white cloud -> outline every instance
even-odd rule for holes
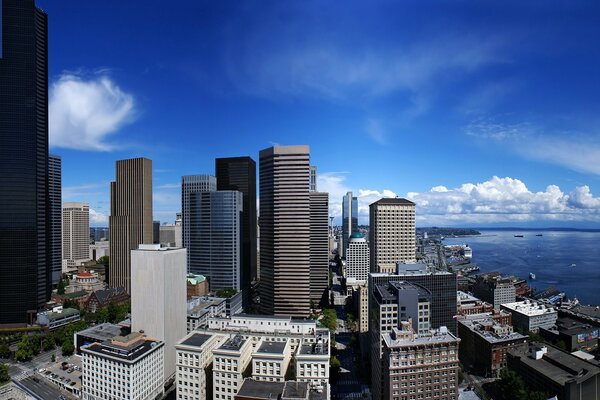
[[[430,225],[488,223],[542,221],[600,221],[600,198],[593,196],[587,186],[578,187],[572,192],[565,195],[557,185],[549,185],[544,191],[532,192],[521,180],[508,177],[501,178],[496,176],[484,182],[478,183],[466,183],[451,189],[441,186],[433,187],[429,192],[409,192],[406,197],[417,204],[417,219],[421,225]]]
[[[600,175],[600,130],[592,128],[588,133],[584,134],[579,132],[561,131],[527,122],[519,123],[509,123],[499,122],[492,118],[480,118],[470,123],[465,130],[467,135],[480,139],[493,141],[497,145],[501,145],[524,158],[536,160],[562,166],[575,171]]]
[[[108,219],[109,221],[108,215],[90,208],[89,210],[90,224],[90,225],[97,226],[108,226]]]
[[[124,125],[133,120],[135,109],[133,96],[121,90],[108,76],[104,75],[88,79],[69,73],[65,73],[51,86],[49,106],[49,133],[51,146],[83,150],[100,151],[110,151],[116,146],[106,140]]]

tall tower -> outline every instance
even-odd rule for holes
[[[88,203],[69,202],[63,203],[62,214],[62,259],[65,267],[74,267],[89,259],[89,207]]]
[[[324,299],[324,295],[328,287],[329,275],[329,259],[328,216],[328,206],[329,194],[322,192],[310,192],[310,295],[311,299],[318,304],[320,300]]]
[[[47,15],[35,6],[34,0],[2,0],[0,4],[0,38],[2,42],[0,46],[0,305],[0,323],[24,323],[32,320],[35,313],[49,298],[51,283],[51,254],[49,250],[48,185],[48,106]]]
[[[61,170],[62,161],[60,157],[55,155],[49,155],[48,162],[48,198],[49,222],[50,225],[49,232],[50,245],[49,246],[51,262],[51,281],[53,285],[58,283],[60,279],[62,270],[62,250],[61,246],[62,240],[62,184],[62,168]],[[86,249],[89,253],[88,245],[89,241],[89,229],[87,233],[88,242],[86,242]]]
[[[415,215],[415,203],[402,198],[383,198],[370,205],[370,219],[369,240],[371,261],[370,266],[372,272],[380,272],[395,273],[397,262],[412,262],[416,260],[416,238]]]
[[[218,191],[229,190],[234,190],[243,193],[243,203],[241,219],[241,285],[244,292],[244,306],[250,305],[250,287],[252,282],[258,280],[257,265],[257,218],[256,195],[256,163],[251,157],[233,157],[231,158],[218,158],[215,162],[215,166]]]
[[[137,249],[140,244],[153,244],[152,193],[152,161],[145,158],[125,159],[116,162],[116,181],[111,182],[111,214],[109,218],[110,242],[109,283],[110,287],[124,287],[128,293],[131,293],[131,250]]]
[[[305,317],[309,314],[310,304],[310,199],[309,195],[310,173],[309,147],[304,145],[298,146],[276,146],[262,150],[259,155],[260,171],[260,287],[261,309],[263,313],[269,314]]]
[[[191,244],[190,239],[191,226],[190,221],[190,197],[192,193],[208,191],[216,191],[217,186],[216,177],[209,175],[191,175],[189,176],[182,176],[182,221],[183,243],[183,248],[190,248]],[[190,270],[190,251],[187,254],[187,265],[188,273]]]
[[[243,195],[237,191],[212,191],[190,193],[189,213],[190,233],[190,245],[187,249],[189,254],[189,273],[202,275],[209,278],[210,290],[232,288],[238,291],[242,290],[240,269],[241,263],[241,242],[240,238]]]
[[[347,192],[343,198],[342,209],[342,230],[343,248],[337,250],[341,255],[345,255],[345,251],[348,246],[350,236],[358,230],[358,204],[357,197],[353,197],[352,192]]]

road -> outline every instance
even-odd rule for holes
[[[61,398],[61,396],[67,397],[56,388],[48,384],[40,377],[29,377],[18,382],[36,394],[42,399],[47,400],[55,400]]]

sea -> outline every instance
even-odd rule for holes
[[[479,273],[497,271],[503,274],[510,274],[527,279],[530,286],[538,290],[554,287],[565,294],[570,299],[576,298],[583,304],[600,305],[600,232],[575,231],[487,230],[480,230],[481,235],[453,238],[447,238],[442,242],[446,245],[467,244],[474,250],[472,262],[478,265],[480,269]],[[529,280],[529,273],[537,275],[535,280]],[[540,233],[544,236],[535,236]],[[524,235],[516,238],[515,235]]]

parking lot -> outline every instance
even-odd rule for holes
[[[77,396],[79,396],[81,389],[81,362],[79,358],[75,356],[71,356],[61,363],[53,363],[50,367],[38,370],[38,374],[42,377],[60,388],[70,392]]]

